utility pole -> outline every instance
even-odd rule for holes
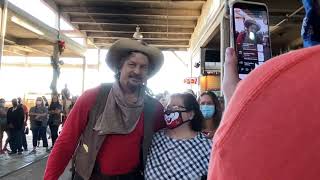
[[[4,44],[6,31],[7,21],[7,12],[8,0],[0,0],[1,7],[0,8],[0,17],[1,15],[0,20],[1,21],[0,24],[1,28],[0,29],[1,30],[0,37],[0,68],[1,70],[1,66],[3,58]]]

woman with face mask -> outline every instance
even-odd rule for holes
[[[221,120],[222,112],[222,107],[217,97],[213,92],[208,91],[203,93],[202,93],[199,98],[200,109],[204,117],[203,128],[202,132],[209,138],[212,138],[214,135],[216,130],[219,126]]]
[[[201,132],[203,120],[199,105],[195,97],[190,94],[187,93],[183,94],[176,94],[171,96],[169,103],[165,111],[165,119],[167,126],[167,128],[160,131],[154,135],[149,153],[147,159],[145,170],[145,179],[148,180],[187,179],[206,179],[209,159],[211,148],[211,140],[205,137]]]
[[[49,107],[48,112],[49,110],[49,119],[48,123],[50,128],[52,142],[52,146],[51,149],[53,147],[55,142],[58,137],[58,130],[61,123],[62,123],[61,118],[62,106],[59,102],[59,96],[57,95],[52,95],[52,100]]]
[[[30,116],[31,128],[33,136],[33,150],[29,153],[36,153],[37,142],[39,138],[43,140],[43,147],[45,147],[48,152],[48,144],[46,134],[47,119],[48,115],[48,111],[44,104],[44,102],[42,98],[41,97],[37,97],[36,101],[36,105],[30,109],[29,116]]]

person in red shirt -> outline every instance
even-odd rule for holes
[[[239,33],[236,40],[238,46],[242,46],[243,43],[260,44],[262,44],[263,43],[262,38],[262,34],[260,33],[259,32],[261,28],[261,27],[256,21],[249,19],[244,22],[245,30]]]
[[[240,81],[237,67],[238,61],[235,51],[231,48],[227,48],[224,69],[224,76],[222,88],[225,99],[226,108],[219,128],[215,134],[213,140],[213,147],[210,160],[207,180],[264,180],[268,179],[285,180],[319,179],[320,173],[318,164],[320,160],[320,156],[319,152],[320,146],[318,135],[319,135],[320,123],[319,119],[320,113],[320,105],[317,101],[320,97],[320,85],[318,84],[320,72],[320,45],[312,47],[296,50],[271,59],[251,72],[245,79]],[[297,81],[300,78],[303,73],[303,80]]]
[[[98,179],[116,179],[118,180],[143,179],[143,167],[146,160],[146,153],[150,146],[153,133],[164,127],[165,123],[163,115],[163,108],[160,103],[148,95],[148,89],[145,84],[149,78],[158,72],[162,65],[164,60],[163,54],[159,49],[149,46],[145,42],[127,39],[120,39],[111,46],[106,57],[106,63],[116,74],[116,81],[111,85],[102,85],[96,88],[88,90],[77,100],[65,123],[64,127],[53,148],[48,160],[44,177],[45,180],[57,180],[64,170],[72,157],[73,160],[73,167],[74,175],[73,179],[79,180]]]

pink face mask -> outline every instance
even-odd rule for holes
[[[174,111],[176,112],[166,113],[165,116],[165,120],[166,124],[169,129],[173,129],[178,127],[183,124],[189,121],[190,120],[186,121],[183,121],[181,114],[181,111]]]

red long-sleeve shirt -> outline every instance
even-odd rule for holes
[[[87,91],[80,97],[70,113],[66,121],[62,132],[57,140],[53,149],[48,159],[44,177],[45,180],[57,180],[64,171],[72,156],[76,148],[80,136],[84,130],[87,124],[89,111],[93,106],[100,88],[98,87]],[[99,163],[102,173],[108,175],[124,174],[132,171],[140,164],[140,149],[143,133],[143,123],[144,117],[142,113],[137,126],[134,131],[126,135],[108,135],[101,147],[97,157],[97,162]],[[163,107],[159,102],[157,106],[155,125],[155,132],[165,126],[163,115]]]

